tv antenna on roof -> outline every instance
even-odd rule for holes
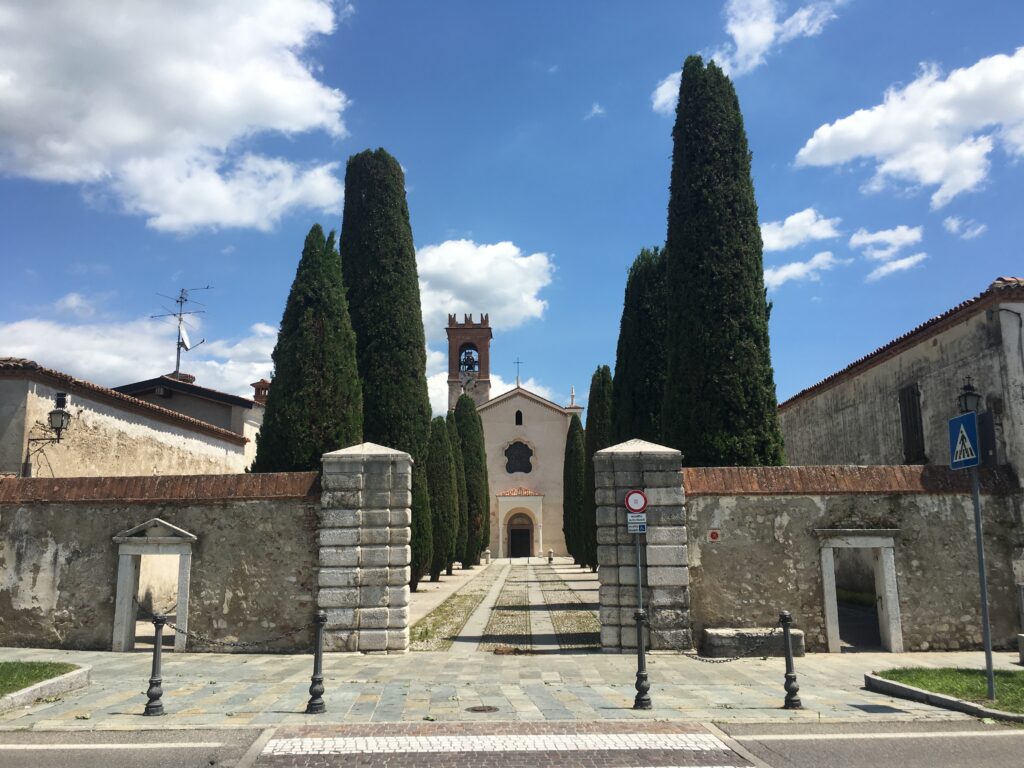
[[[194,344],[190,340],[187,332],[184,317],[190,315],[205,313],[205,310],[197,310],[185,311],[185,305],[189,303],[204,305],[190,298],[190,292],[206,290],[210,290],[212,286],[208,285],[204,287],[192,288],[181,288],[178,297],[173,297],[162,294],[156,294],[175,302],[177,306],[176,311],[158,315],[152,315],[151,318],[176,318],[177,324],[176,362],[174,371],[175,375],[180,373],[181,350],[189,351],[205,342],[205,338]]]

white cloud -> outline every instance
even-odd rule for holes
[[[504,329],[517,327],[527,320],[541,317],[548,304],[537,295],[552,281],[554,267],[549,255],[541,252],[526,255],[514,243],[507,241],[491,244],[479,244],[471,240],[461,239],[423,247],[416,251],[424,322],[427,340],[443,339],[448,314],[489,313],[492,329]]]
[[[95,314],[96,309],[93,301],[79,293],[75,292],[71,292],[58,299],[53,305],[55,310],[60,313],[72,314],[80,318],[86,318]]]
[[[796,165],[815,166],[841,165],[861,157],[875,162],[874,176],[865,184],[864,191],[877,192],[895,183],[935,188],[931,196],[931,208],[940,209],[961,193],[976,190],[986,181],[990,167],[990,155],[997,142],[1011,156],[1024,158],[1024,46],[1010,56],[1002,54],[982,59],[970,67],[953,70],[945,79],[936,65],[924,66],[918,78],[905,87],[888,89],[882,103],[818,128],[797,154]]]
[[[949,216],[944,219],[943,225],[947,232],[958,236],[962,239],[967,240],[975,239],[987,230],[987,225],[983,223],[978,223],[973,220],[964,220],[955,216]]]
[[[892,258],[901,250],[906,247],[920,242],[923,234],[923,226],[911,227],[902,224],[892,229],[869,232],[863,228],[859,229],[850,239],[849,244],[851,248],[863,248],[864,255],[869,259],[882,261]]]
[[[783,251],[803,244],[810,241],[834,238],[840,236],[836,226],[841,222],[841,218],[825,218],[813,208],[808,208],[791,215],[781,222],[768,222],[761,225],[761,231],[765,251]]]
[[[868,274],[866,278],[866,282],[873,282],[894,273],[907,270],[922,262],[927,258],[927,254],[923,252],[899,259],[887,262],[881,265]]]
[[[56,0],[43,4],[0,0],[0,172],[44,181],[90,185],[87,190],[113,191],[127,210],[145,215],[152,227],[184,233],[199,227],[270,227],[293,207],[339,209],[341,186],[333,176],[334,164],[301,167],[286,160],[249,154],[242,147],[249,138],[268,132],[290,135],[317,130],[338,138],[344,135],[345,94],[318,81],[306,57],[311,44],[334,30],[336,20],[352,11],[348,4],[336,12],[331,0],[221,0],[215,3],[141,0],[118,7],[116,13],[98,13],[94,5],[73,0]]]
[[[657,113],[669,115],[674,114],[678,100],[678,94],[681,82],[681,72],[676,71],[670,74],[660,81],[651,95],[652,109]]]
[[[597,117],[604,116],[606,112],[605,108],[595,101],[589,111],[583,118],[585,121]]]
[[[764,269],[764,281],[767,288],[773,290],[790,281],[797,280],[819,281],[821,272],[830,270],[838,265],[847,264],[850,260],[839,260],[830,252],[825,251],[817,254],[807,261],[790,263],[776,267],[772,267]]]
[[[725,7],[726,29],[732,41],[716,48],[708,54],[728,75],[736,77],[749,73],[764,63],[771,52],[784,44],[801,37],[813,37],[821,33],[829,22],[837,17],[836,9],[847,0],[818,0],[802,6],[787,17],[783,3],[778,0],[729,0]],[[651,94],[652,110],[662,114],[674,114],[678,97],[681,75],[676,71],[665,77]]]
[[[34,318],[10,323],[0,323],[0,336],[3,340],[2,355],[32,359],[40,364],[104,386],[116,386],[160,375],[173,370],[175,353],[176,327],[172,324],[143,319],[114,322],[72,324],[45,319]],[[211,340],[191,352],[183,354],[182,369],[195,375],[199,385],[251,397],[251,382],[270,375],[272,367],[270,356],[277,336],[277,328],[257,322],[246,337],[233,340]]]

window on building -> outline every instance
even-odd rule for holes
[[[927,463],[925,448],[920,392],[920,387],[916,383],[899,389],[899,402],[905,464],[922,464]]]
[[[523,442],[513,442],[504,452],[507,460],[506,465],[506,470],[509,474],[518,473],[530,473],[532,470],[531,458],[533,453],[532,449]]]
[[[515,414],[515,425],[519,426],[523,426],[523,415],[521,410],[517,410]]]

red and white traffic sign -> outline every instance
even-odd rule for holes
[[[625,505],[627,510],[632,513],[641,513],[645,511],[648,505],[648,500],[646,495],[643,491],[637,490],[629,490],[625,496]]]

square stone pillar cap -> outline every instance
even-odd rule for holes
[[[618,457],[627,456],[654,455],[672,457],[677,457],[681,459],[682,455],[680,451],[639,439],[633,439],[601,450],[595,453],[595,457],[600,456]]]
[[[321,460],[339,459],[388,460],[407,460],[412,462],[412,457],[406,452],[382,446],[369,442],[359,444],[324,454]]]

